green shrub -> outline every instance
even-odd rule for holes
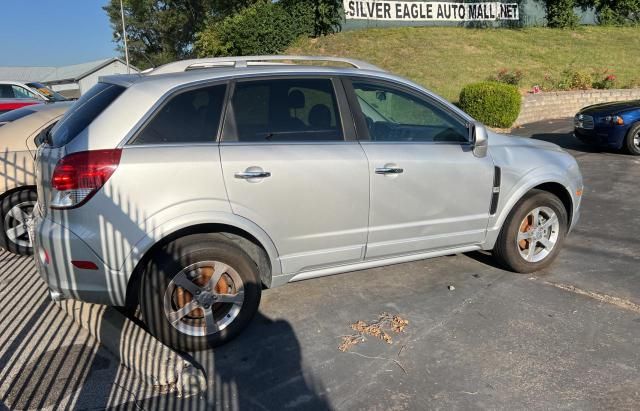
[[[331,34],[340,31],[343,18],[342,11],[342,1],[338,0],[279,0],[279,2],[286,10],[292,10],[295,8],[302,10],[305,16],[311,15],[311,28],[308,32],[316,37]]]
[[[619,26],[628,25],[640,25],[640,0],[581,0],[584,6],[593,6],[595,9],[599,25],[615,25]]]
[[[561,73],[561,77],[557,85],[557,90],[586,90],[592,88],[593,82],[593,77],[591,73],[585,70],[578,70],[570,68],[565,70]]]
[[[468,85],[463,88],[460,95],[459,106],[471,116],[489,126],[506,128],[511,126],[515,121],[520,113],[521,103],[521,96],[516,86],[488,81]]]
[[[560,28],[573,28],[579,25],[580,20],[574,9],[577,5],[575,0],[545,0],[545,6],[547,18],[547,23],[549,27]]]
[[[592,86],[593,88],[598,89],[612,89],[618,86],[617,76],[613,73],[607,69],[600,71],[596,71],[593,76],[594,80]]]
[[[313,29],[313,17],[303,3],[298,5],[292,4],[287,8],[282,4],[268,1],[261,1],[239,12],[220,21],[210,21],[205,29],[197,34],[195,45],[196,52],[200,56],[254,55],[275,54],[283,51],[298,37],[302,35],[310,35]]]
[[[499,71],[496,75],[489,77],[489,81],[493,81],[501,83],[510,84],[515,86],[519,86],[521,82],[523,77],[523,73],[519,70],[515,70],[511,71],[505,68]]]

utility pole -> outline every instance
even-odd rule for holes
[[[121,15],[122,21],[122,26],[123,36],[124,42],[125,54],[127,69],[127,73],[130,74],[130,70],[129,59],[127,41],[125,22],[123,7],[123,0],[120,0]]]

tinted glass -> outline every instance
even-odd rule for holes
[[[233,141],[260,142],[270,141],[283,142],[306,141],[336,141],[343,140],[343,135],[336,98],[332,83],[329,79],[288,79],[284,80],[264,80],[237,83],[232,100],[234,118],[236,127],[236,134],[225,131],[225,139]]]
[[[36,111],[28,107],[24,107],[26,108],[22,108],[10,111],[4,114],[0,115],[0,124],[5,123],[12,122],[19,119],[28,116]]]
[[[120,95],[126,88],[117,85],[105,83],[98,83],[80,98],[57,124],[51,131],[50,142],[55,147],[61,147],[67,144],[71,141],[82,131]]]
[[[0,98],[15,98],[15,95],[13,89],[11,85],[4,84],[0,84]]]
[[[411,94],[389,87],[363,82],[354,82],[353,86],[361,109],[365,117],[371,141],[412,141],[423,142],[427,141],[444,142],[468,142],[468,129],[464,123],[434,103],[418,98]]]
[[[226,88],[226,84],[188,91],[177,95],[169,100],[145,127],[132,143],[136,145],[145,144],[216,142]]]

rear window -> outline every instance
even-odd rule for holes
[[[54,147],[62,147],[70,142],[82,131],[120,95],[125,89],[124,87],[112,84],[104,83],[98,83],[79,99],[51,131],[51,135],[49,140]]]
[[[218,85],[209,87],[192,90],[176,95],[161,109],[132,143],[133,145],[148,144],[195,143],[208,143],[216,141],[226,89],[226,85]]]
[[[36,111],[28,107],[25,107],[7,112],[1,115],[0,116],[0,125],[7,123],[12,122],[27,116],[35,112]]]

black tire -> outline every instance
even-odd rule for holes
[[[625,148],[628,153],[633,155],[640,156],[640,145],[637,145],[635,139],[640,137],[640,122],[637,122],[631,127],[626,136],[624,144]]]
[[[258,269],[254,261],[235,242],[220,234],[197,234],[178,239],[156,251],[152,256],[142,276],[139,299],[141,313],[145,324],[153,335],[168,346],[181,351],[197,351],[218,346],[231,340],[247,326],[257,311],[261,296],[261,285]],[[172,280],[186,267],[208,261],[216,261],[228,265],[241,280],[244,296],[240,310],[227,326],[219,331],[206,335],[191,335],[173,326],[165,313],[166,298],[174,305],[172,309],[177,311],[180,307],[175,293],[179,292]],[[230,314],[236,305],[229,303],[212,303],[210,306],[205,302],[177,323],[182,327],[199,324],[201,332],[207,332],[204,317],[194,319],[193,313],[204,313],[204,307],[210,308],[214,315],[222,316],[221,321],[225,321],[225,316],[231,318]],[[201,287],[200,299],[204,296],[206,289]],[[222,274],[231,278],[231,274]]]
[[[26,225],[24,221],[19,221],[25,217],[14,218],[16,215],[14,211],[16,207],[22,209],[29,217],[37,200],[37,194],[35,190],[31,188],[25,188],[4,196],[0,202],[0,247],[12,253],[26,256],[33,254],[33,248],[26,231],[25,232]],[[20,226],[20,232],[14,231]],[[13,231],[11,235],[9,230]]]
[[[537,190],[531,190],[516,204],[504,223],[494,248],[493,253],[494,258],[506,269],[520,273],[530,273],[543,269],[551,264],[557,256],[564,243],[568,229],[568,220],[567,211],[558,197],[548,192]],[[539,261],[534,262],[526,260],[521,254],[521,246],[517,239],[525,220],[532,211],[539,207],[547,207],[553,211],[558,218],[559,227],[557,231],[557,238],[551,251]]]

